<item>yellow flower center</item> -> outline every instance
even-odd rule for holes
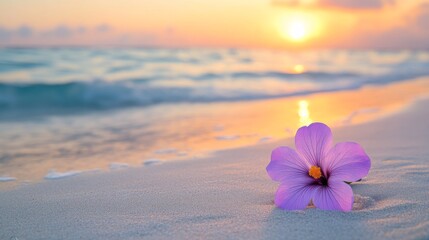
[[[309,170],[309,176],[313,177],[314,179],[318,179],[322,177],[322,173],[320,167],[315,166],[311,166],[311,168]]]

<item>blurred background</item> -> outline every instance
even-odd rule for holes
[[[2,46],[111,46],[166,47],[170,48],[185,47],[218,47],[298,49],[309,48],[386,49],[427,49],[429,44],[429,3],[425,0],[411,0],[407,1],[389,0],[270,0],[216,0],[201,1],[197,0],[176,1],[166,0],[151,1],[145,0],[103,1],[99,0],[91,1],[80,0],[59,2],[48,0],[1,0],[0,5],[0,42]]]
[[[429,1],[417,0],[402,1],[394,0],[193,0],[180,1],[114,0],[73,1],[31,0],[0,0],[0,181],[31,182],[90,171],[122,168],[154,162],[197,158],[218,150],[267,142],[293,136],[297,128],[315,121],[323,121],[335,127],[365,122],[394,112],[429,93]]]

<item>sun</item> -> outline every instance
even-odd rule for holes
[[[294,42],[303,42],[317,35],[319,31],[319,27],[316,20],[309,16],[305,15],[289,15],[284,17],[280,21],[280,32],[283,37],[288,40]]]
[[[300,20],[296,20],[292,21],[285,26],[286,29],[284,30],[289,38],[294,41],[301,41],[306,38],[307,35],[308,37],[308,27],[304,21]]]

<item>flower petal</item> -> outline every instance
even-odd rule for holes
[[[363,149],[359,144],[351,142],[343,142],[335,145],[328,153],[326,158],[325,163],[322,168],[325,176],[329,176],[329,179],[341,181],[353,182],[363,178],[368,174],[371,164],[370,159]]]
[[[354,198],[353,200],[353,192],[350,186],[344,182],[338,181],[331,181],[330,179],[327,186],[317,188],[313,198],[313,202],[316,207],[325,210],[350,211],[352,210]]]
[[[266,169],[268,173],[272,180],[282,182],[290,180],[296,181],[300,179],[308,180],[309,177],[308,172],[309,167],[307,163],[298,155],[296,151],[288,147],[278,147],[272,151],[271,160]]]
[[[275,200],[275,204],[280,208],[287,210],[302,210],[306,208],[310,201],[316,191],[317,187],[316,185],[311,185],[311,180],[306,183],[294,183],[290,184],[286,183],[282,183],[279,187],[276,193]]]
[[[297,131],[295,138],[295,143],[297,151],[313,166],[322,166],[325,157],[332,145],[332,134],[330,128],[326,125],[322,123],[312,123],[311,125],[302,127]]]

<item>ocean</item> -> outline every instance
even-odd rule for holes
[[[193,103],[237,101],[294,96],[327,91],[336,91],[359,88],[366,85],[383,84],[429,75],[429,52],[390,52],[328,51],[297,53],[266,51],[227,49],[206,50],[202,49],[91,49],[80,48],[61,49],[29,49],[8,48],[0,50],[0,110],[3,116],[9,111],[45,110],[54,111],[94,110],[153,105],[167,103]]]
[[[18,180],[23,182],[62,177],[89,171],[102,171],[167,161],[193,158],[216,150],[253,144],[293,135],[295,125],[288,124],[286,117],[284,126],[274,124],[268,129],[260,126],[270,125],[269,120],[263,118],[264,111],[253,109],[254,104],[259,104],[259,109],[264,109],[267,100],[305,98],[314,94],[359,90],[366,87],[387,85],[398,82],[404,82],[429,75],[429,51],[347,51],[343,50],[294,52],[271,50],[225,49],[168,49],[132,48],[1,48],[0,53],[0,180]],[[300,106],[307,105],[301,99]]]

